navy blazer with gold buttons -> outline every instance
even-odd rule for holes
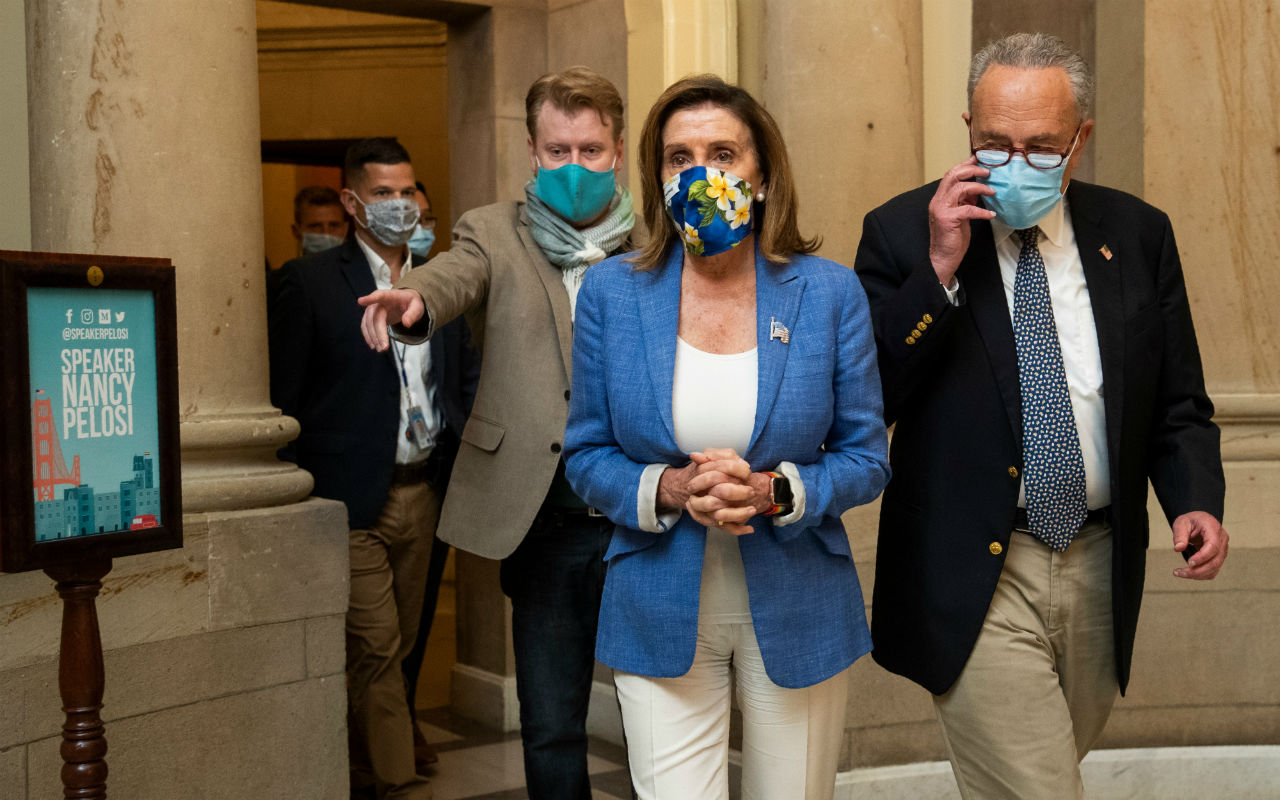
[[[941,695],[955,682],[972,650],[999,578],[1013,525],[1021,470],[1021,400],[1013,331],[989,221],[972,221],[970,245],[957,273],[965,297],[960,305],[950,305],[929,261],[928,205],[937,181],[894,198],[867,215],[855,265],[871,304],[885,395],[886,422],[895,426],[891,446],[892,478],[883,496],[872,615],[873,656],[879,663]],[[1224,487],[1218,432],[1206,392],[1181,266],[1170,222],[1163,212],[1123,192],[1072,180],[1067,199],[1095,319],[1101,356],[1112,504],[1113,554],[1113,611],[1117,676],[1122,692],[1127,684],[1143,586],[1148,539],[1147,488],[1149,479],[1169,520],[1194,509],[1222,518]]]

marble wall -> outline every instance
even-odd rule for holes
[[[1269,332],[1280,296],[1280,156],[1280,72],[1280,20],[1273,3],[1250,0],[1205,4],[1185,0],[1146,4],[1142,36],[1145,41],[1141,93],[1143,122],[1143,197],[1169,214],[1176,234],[1203,359],[1208,390],[1217,407],[1228,486],[1225,525],[1232,535],[1230,559],[1215,582],[1190,585],[1169,575],[1178,559],[1168,552],[1168,528],[1154,516],[1147,591],[1135,655],[1133,691],[1119,706],[1106,732],[1106,744],[1274,744],[1280,741],[1280,691],[1273,680],[1280,657],[1280,639],[1273,621],[1280,615],[1280,424],[1280,341]]]
[[[758,96],[777,120],[788,146],[799,194],[801,232],[823,237],[822,256],[852,266],[864,214],[900,192],[919,184],[923,163],[922,20],[920,3],[915,0],[762,0],[758,4],[758,42],[742,42],[743,49],[758,47],[757,74],[742,76],[743,85],[759,85]]]

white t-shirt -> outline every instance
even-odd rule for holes
[[[711,448],[731,448],[743,456],[750,442],[756,411],[758,376],[757,348],[734,354],[713,354],[698,350],[681,339],[677,339],[672,401],[672,414],[676,443],[684,452],[696,452]],[[720,528],[707,528],[707,541],[702,573],[699,617],[717,622],[751,622],[745,577],[737,536]]]

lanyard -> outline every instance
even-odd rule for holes
[[[395,356],[404,388],[412,395],[407,378],[407,372],[405,362],[405,357],[408,345],[404,344],[398,345],[393,339],[392,343]]]

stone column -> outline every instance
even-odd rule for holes
[[[924,161],[923,11],[921,2],[853,0],[754,0],[742,7],[758,6],[760,19],[751,26],[759,31],[759,97],[777,120],[785,137],[799,192],[801,233],[823,237],[820,255],[852,267],[865,214],[888,199],[921,183]],[[865,657],[854,665],[840,769],[932,757],[930,737],[937,737],[930,703],[912,683],[888,674]],[[879,501],[850,511],[844,518],[868,607],[873,589],[875,548]],[[743,74],[743,84],[750,85],[752,77]]]
[[[0,107],[6,110],[0,118],[0,149],[7,153],[15,151],[20,155],[28,150],[27,100],[25,40],[25,13],[22,3],[5,3],[0,6],[0,74],[8,79],[0,79]],[[0,249],[30,250],[30,219],[28,202],[10,202],[6,203],[6,211],[0,218]],[[8,188],[12,197],[25,198],[29,192],[29,168],[25,158],[0,158],[0,184]]]
[[[776,118],[785,137],[799,192],[801,233],[823,236],[821,255],[852,267],[864,214],[891,197],[920,183],[923,159],[922,113],[922,23],[920,2],[853,0],[763,0],[760,5],[760,63],[768,68],[759,78],[759,98]]]
[[[174,3],[164,0],[27,0],[25,37],[30,129],[31,246],[34,250],[168,257],[176,273],[185,547],[116,561],[98,602],[106,664],[105,708],[112,796],[233,798],[303,796],[332,800],[347,796],[343,624],[347,594],[346,519],[341,505],[330,501],[295,502],[310,493],[311,476],[273,456],[299,429],[268,402],[254,2]],[[0,576],[0,707],[17,711],[0,715],[0,777],[23,798],[55,796],[60,765],[56,673],[58,613],[50,581],[39,573]]]
[[[639,212],[640,204],[637,148],[643,123],[652,104],[666,88],[680,78],[696,73],[713,73],[732,83],[739,83],[740,6],[748,4],[737,0],[625,0],[627,76],[624,97],[628,98],[627,119],[630,135],[626,141],[629,161],[629,181],[637,206],[637,227],[642,230],[644,223]],[[758,18],[750,7],[741,14],[749,24]],[[754,70],[757,62],[749,60],[749,66]],[[748,90],[755,91],[755,86],[744,83]]]
[[[60,3],[28,3],[28,78],[31,94],[32,249],[172,258],[176,269],[185,512],[194,512],[268,506],[299,500],[311,490],[309,475],[274,458],[274,450],[297,435],[298,426],[270,406],[267,396],[267,372],[255,23],[252,2],[232,2],[205,9],[178,8],[158,0],[103,1],[73,0]]]

